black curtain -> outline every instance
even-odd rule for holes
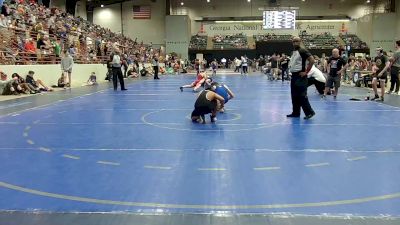
[[[75,15],[75,12],[76,4],[78,0],[66,0],[66,12],[71,14],[74,15]]]
[[[50,4],[50,0],[42,0],[42,4],[47,7],[49,7]]]
[[[291,54],[293,50],[293,46],[291,41],[259,41],[261,42],[256,42],[257,55],[271,55],[275,53],[281,54],[282,53],[289,55]]]
[[[194,60],[196,58],[196,54],[198,53],[202,53],[204,58],[208,61],[210,61],[216,59],[220,62],[221,59],[224,58],[228,60],[229,59],[233,60],[236,56],[238,58],[245,55],[250,59],[252,59],[256,57],[257,56],[256,51],[257,50],[247,49],[236,49],[234,50],[189,50],[189,56],[190,60]]]

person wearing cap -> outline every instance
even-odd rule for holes
[[[390,62],[387,56],[384,55],[384,52],[382,47],[377,47],[376,49],[376,53],[377,55],[374,60],[375,64],[377,68],[376,72],[373,74],[372,85],[373,90],[375,95],[371,100],[382,101],[384,101],[385,85],[385,84],[387,77],[387,71],[390,67]],[[381,97],[379,97],[377,87],[377,83],[379,79],[381,91]]]
[[[68,82],[66,85],[67,87],[71,87],[72,83],[72,70],[74,63],[73,58],[66,49],[64,52],[64,56],[61,60],[61,68],[64,78],[64,82],[66,77],[68,74]]]
[[[291,86],[292,109],[292,113],[286,116],[289,118],[295,118],[300,117],[301,109],[303,109],[305,115],[304,119],[308,120],[313,117],[315,113],[310,104],[308,99],[307,92],[307,88],[308,84],[307,77],[308,72],[309,72],[314,64],[314,59],[312,55],[305,49],[301,47],[301,41],[300,37],[293,37],[292,41],[294,49],[289,64],[290,72],[292,73]],[[307,68],[306,65],[307,60],[308,62]]]

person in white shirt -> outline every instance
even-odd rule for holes
[[[121,60],[120,54],[120,50],[117,49],[113,55],[111,55],[111,62],[113,78],[113,84],[115,92],[117,89],[118,83],[117,85],[117,80],[119,80],[121,89],[123,91],[127,90],[124,85],[124,81],[121,68],[122,65]]]
[[[223,68],[226,68],[226,64],[227,60],[224,58],[221,59],[221,63],[223,66]]]
[[[292,73],[291,84],[292,111],[292,113],[287,115],[288,118],[296,118],[300,117],[301,109],[303,109],[305,115],[304,119],[307,120],[312,118],[315,114],[315,112],[312,108],[309,102],[307,94],[307,75],[310,70],[314,64],[314,59],[310,52],[305,49],[301,48],[301,43],[302,41],[300,37],[295,37],[292,39],[293,49],[292,55],[289,64],[290,72]],[[306,63],[308,60],[308,64]]]
[[[72,70],[74,63],[72,56],[65,50],[64,52],[64,56],[61,60],[61,64],[60,62],[62,72],[64,76],[64,82],[67,75],[68,75],[68,80],[67,87],[71,87],[72,83],[72,77],[71,79],[72,74]]]
[[[7,28],[9,26],[8,21],[8,19],[2,14],[0,14],[0,27]]]
[[[248,73],[248,60],[246,56],[242,56],[241,59],[242,73],[240,74],[244,74],[247,75]]]
[[[326,79],[323,73],[314,65],[313,66],[307,75],[308,79],[308,87],[314,84],[319,94],[323,95],[325,87]]]
[[[240,70],[241,62],[242,64],[241,60],[240,60],[237,58],[235,58],[234,61],[235,67],[236,67],[234,71],[235,72],[239,72]]]

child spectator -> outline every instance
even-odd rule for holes
[[[87,85],[90,86],[97,85],[96,75],[95,72],[92,72],[87,82]]]

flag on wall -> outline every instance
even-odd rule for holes
[[[133,6],[133,19],[151,19],[151,7],[149,6]]]

